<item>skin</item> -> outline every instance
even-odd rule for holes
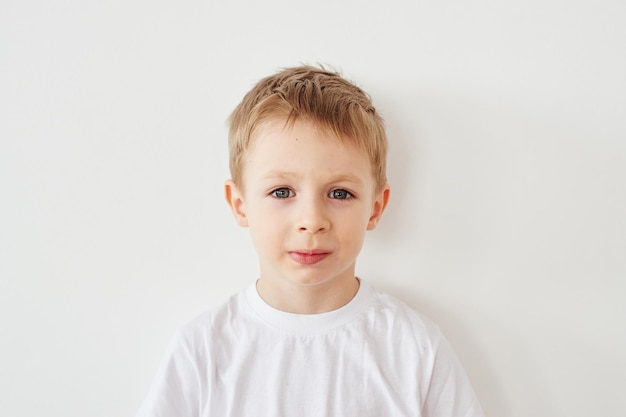
[[[387,184],[381,189],[376,189],[371,162],[366,153],[349,140],[342,141],[305,120],[297,120],[291,127],[285,127],[283,120],[272,120],[259,127],[244,157],[244,168],[239,185],[228,179],[225,185],[225,196],[238,224],[249,228],[253,243],[259,256],[260,272],[257,288],[261,297],[270,305],[280,310],[294,313],[311,314],[332,311],[348,303],[357,292],[359,283],[355,276],[355,263],[362,246],[366,231],[375,228],[388,202],[390,189]]]

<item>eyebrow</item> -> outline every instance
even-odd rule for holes
[[[363,184],[363,180],[359,177],[351,174],[339,174],[337,175],[330,175],[327,180],[327,182],[341,182],[345,181],[357,184]],[[293,172],[287,171],[271,171],[267,173],[261,177],[262,179],[285,178],[289,178],[298,177],[299,175]]]

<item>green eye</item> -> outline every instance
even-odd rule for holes
[[[287,198],[292,196],[292,191],[287,188],[279,188],[273,191],[272,191],[271,195],[276,198],[282,199]]]
[[[346,190],[341,189],[337,189],[330,192],[329,197],[335,199],[347,199],[352,198],[352,194]]]

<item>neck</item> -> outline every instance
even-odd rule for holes
[[[262,277],[257,281],[257,290],[262,299],[271,306],[281,311],[298,314],[317,314],[332,311],[340,308],[349,303],[356,294],[359,288],[359,280],[352,276],[351,279],[345,279],[330,283],[310,286],[306,285],[300,285],[288,282],[276,283]]]

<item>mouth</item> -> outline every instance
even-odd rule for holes
[[[297,250],[295,251],[290,251],[289,256],[296,262],[303,265],[312,265],[317,263],[321,261],[332,253],[327,251],[321,250]]]

